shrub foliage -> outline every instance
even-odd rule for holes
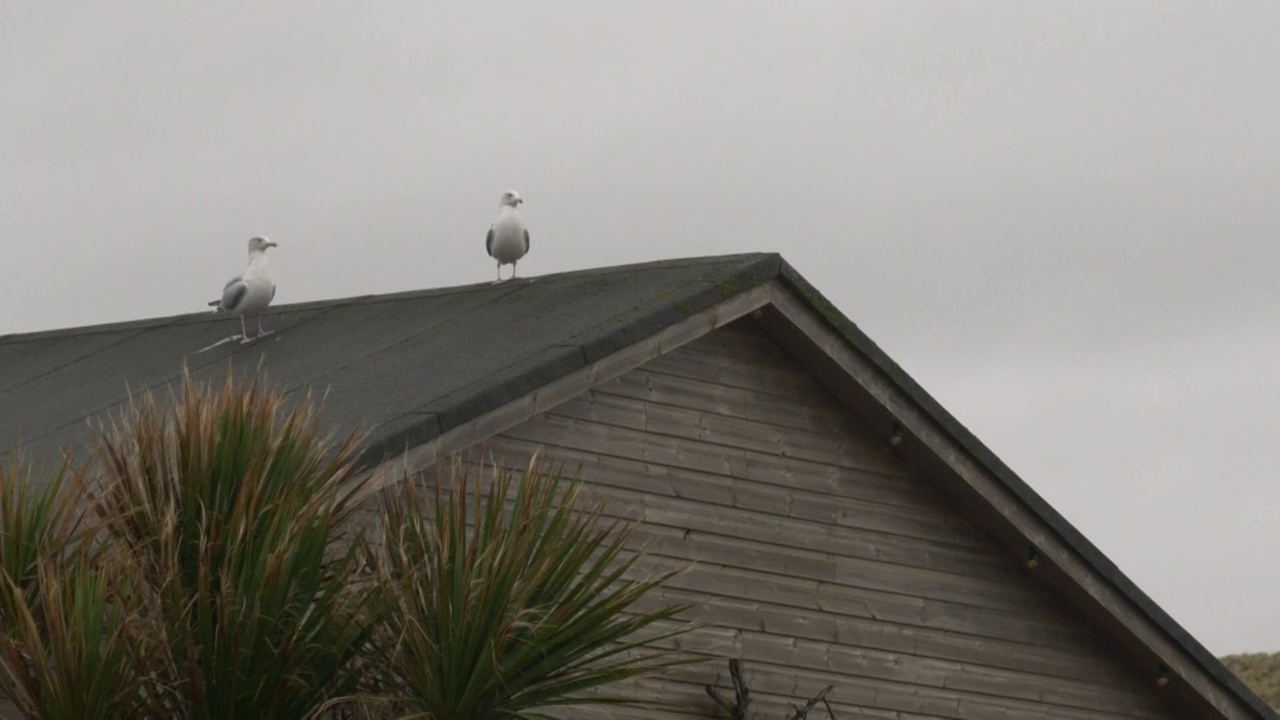
[[[0,476],[0,688],[31,717],[52,720],[96,718],[271,719],[430,717],[440,720],[533,717],[547,707],[582,702],[590,689],[592,702],[644,701],[598,692],[602,686],[662,670],[683,660],[645,647],[688,628],[674,619],[679,607],[632,613],[631,604],[672,575],[637,576],[636,555],[625,550],[630,527],[605,521],[602,507],[585,501],[579,486],[535,463],[519,474],[503,470],[470,476],[458,463],[423,487],[423,478],[411,478],[378,495],[370,491],[359,464],[361,436],[322,433],[317,405],[308,398],[287,401],[256,378],[239,382],[230,375],[221,385],[199,385],[188,376],[170,403],[142,394],[96,434],[89,461],[64,464],[58,477],[42,484],[18,456]],[[371,543],[360,521],[380,518]]]
[[[1280,652],[1275,653],[1247,653],[1226,656],[1222,658],[1223,663],[1265,701],[1275,709],[1280,711]]]

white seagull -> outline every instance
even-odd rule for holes
[[[248,242],[249,264],[244,273],[231,279],[224,287],[221,299],[210,302],[209,305],[216,308],[215,313],[227,312],[239,315],[242,327],[241,344],[247,343],[254,339],[268,335],[272,332],[263,329],[259,313],[267,307],[274,297],[276,289],[269,273],[266,252],[268,248],[277,246],[276,242],[263,237],[254,237]],[[245,321],[245,315],[253,315],[257,318],[259,334],[252,338],[248,336]]]
[[[530,237],[516,207],[524,201],[516,190],[508,190],[502,196],[497,217],[488,232],[486,240],[486,248],[489,255],[497,261],[497,279],[494,284],[502,282],[501,267],[505,264],[511,264],[513,268],[511,279],[516,278],[516,265],[519,259],[523,258],[530,248]]]

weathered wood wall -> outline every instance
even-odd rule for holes
[[[658,601],[690,602],[704,627],[678,641],[682,649],[717,659],[647,683],[644,690],[676,703],[692,715],[716,714],[701,687],[708,681],[727,688],[727,658],[743,658],[761,717],[784,719],[786,704],[805,699],[829,683],[836,686],[830,697],[839,718],[1162,718],[1178,716],[1156,688],[1139,680],[1081,620],[1040,586],[1021,564],[950,508],[945,496],[902,466],[885,440],[870,437],[858,421],[767,337],[745,320],[718,331],[487,441],[483,450],[510,464],[522,464],[539,449],[589,480],[613,512],[645,520],[637,534],[657,564],[697,561]],[[644,717],[638,710],[607,710],[610,715]]]

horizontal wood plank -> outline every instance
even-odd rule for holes
[[[781,489],[771,488],[773,495],[749,496],[745,502],[741,490],[726,489],[711,483],[699,487],[691,477],[676,494],[659,484],[656,488],[642,469],[583,463],[581,467],[590,468],[591,494],[607,502],[609,512],[631,519],[643,519],[646,523],[681,529],[698,527],[700,532],[743,538],[802,551],[835,554],[1007,583],[1020,587],[1025,585],[1024,570],[1004,554],[994,552],[988,547],[943,544],[913,536],[908,532],[887,532],[841,523],[841,513],[793,512],[797,500],[781,494]]]
[[[676,605],[691,605],[681,617],[687,620],[730,628],[749,629],[772,635],[853,647],[861,647],[1002,669],[1016,670],[1095,683],[1106,683],[1115,681],[1115,663],[1097,662],[1098,647],[1080,642],[1054,644],[1019,642],[947,631],[921,625],[915,626],[767,603],[751,598],[732,597],[665,587],[641,599],[632,607],[638,612]]]
[[[654,647],[677,649],[683,652],[714,657],[738,657],[757,668],[776,667],[803,671],[803,678],[850,686],[852,681],[871,681],[883,691],[920,696],[936,696],[940,688],[955,700],[977,702],[994,695],[1028,703],[1044,703],[1064,709],[1134,717],[1159,717],[1163,707],[1133,685],[1125,686],[1032,674],[1020,669],[1006,669],[923,657],[913,653],[897,653],[776,636],[752,630],[702,626],[674,639],[655,643]],[[673,672],[670,677],[698,677],[687,670]]]
[[[746,366],[730,357],[682,348],[666,355],[656,358],[645,365],[646,370],[692,379],[720,383],[729,387],[746,389],[793,398],[810,398],[823,390],[817,381],[806,375],[798,375],[788,370],[777,368]]]
[[[753,389],[735,388],[716,383],[639,369],[619,377],[594,389],[593,393],[618,396],[676,407],[780,425],[786,427],[828,434],[838,428],[859,429],[863,426],[835,402],[823,403],[770,394]]]

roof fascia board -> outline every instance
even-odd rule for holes
[[[872,358],[860,352],[821,310],[822,305],[805,294],[781,285],[773,291],[771,306],[823,353],[894,418],[898,425],[971,490],[1009,522],[1026,541],[1035,547],[1043,562],[1051,562],[1107,614],[1115,618],[1173,674],[1182,679],[1196,694],[1227,718],[1252,719],[1278,717],[1234,677],[1215,677],[1204,658],[1194,658],[1183,637],[1176,643],[1171,634],[1087,560],[994,471],[984,463],[941,422],[893,377],[902,371],[891,374]],[[1154,682],[1159,669],[1153,666],[1151,675]],[[1220,666],[1217,660],[1209,656],[1209,661]]]

